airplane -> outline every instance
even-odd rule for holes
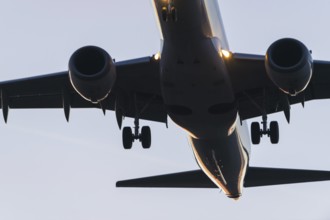
[[[277,112],[282,112],[290,123],[290,106],[294,104],[303,104],[307,101],[330,98],[328,70],[330,70],[330,62],[313,60],[310,52],[304,44],[296,39],[286,38],[274,42],[268,49],[265,55],[233,53],[229,48],[217,0],[152,0],[162,41],[161,52],[149,57],[117,62],[104,50],[95,46],[83,47],[74,52],[69,61],[68,71],[22,79],[8,81],[0,83],[1,95],[1,105],[4,119],[7,123],[9,109],[42,108],[63,108],[65,117],[69,122],[70,108],[97,108],[105,112],[110,109],[115,112],[118,127],[123,130],[123,147],[131,150],[133,141],[140,141],[143,148],[151,148],[151,131],[147,125],[140,129],[139,120],[147,120],[167,124],[168,117],[186,132],[200,170],[116,182],[118,187],[159,187],[208,188],[219,187],[229,198],[237,199],[241,196],[243,187],[250,187],[316,181],[330,180],[330,172],[305,170],[253,167],[248,166],[251,150],[250,138],[253,144],[259,144],[261,137],[268,136],[273,144],[279,143],[279,127],[276,121],[268,122],[268,115]],[[134,118],[134,127],[122,127],[124,117]],[[262,122],[253,122],[249,133],[246,120],[262,116]]]

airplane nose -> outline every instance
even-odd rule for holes
[[[227,194],[227,197],[237,201],[240,199],[241,195],[242,194]]]
[[[238,140],[235,135],[233,135],[226,139],[219,138],[219,139],[204,140],[200,139],[191,139],[195,157],[199,165],[206,175],[223,191],[226,196],[235,200],[238,200],[242,193],[243,183],[247,167],[247,162],[248,160],[247,155],[242,146],[236,141]]]

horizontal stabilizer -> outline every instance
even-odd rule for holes
[[[253,167],[249,167],[245,178],[244,185],[246,187],[251,187],[275,185],[286,184],[309,182],[323,181],[330,180],[330,171],[302,170],[292,169],[270,168]],[[215,184],[206,176],[202,170],[191,171],[178,173],[155,176],[121,181],[117,182],[116,187],[149,187],[154,188],[158,187],[163,188],[217,188]]]
[[[157,176],[149,177],[134,179],[130,180],[118,181],[116,185],[118,187],[150,187],[173,188],[216,188],[216,185],[206,176],[202,170],[197,170],[195,171],[191,171],[172,174],[161,175]]]
[[[247,187],[251,187],[264,186],[273,185],[288,184],[299,183],[310,182],[325,181],[330,180],[330,171],[307,170],[289,169],[274,168],[270,168],[250,167],[247,172],[245,179],[244,186]]]

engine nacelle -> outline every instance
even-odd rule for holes
[[[108,53],[104,50],[98,47],[94,46],[87,46],[81,48],[74,52],[69,61],[69,75],[71,83],[75,90],[85,99],[93,103],[98,103],[106,98],[110,93],[114,85],[116,78],[116,72],[115,65],[112,59]]]
[[[305,45],[299,41],[294,39],[289,38],[285,38],[277,41],[272,44],[267,51],[266,55],[265,64],[267,74],[274,84],[281,90],[289,95],[294,96],[303,91],[308,85],[312,76],[313,68],[313,62],[311,54]]]

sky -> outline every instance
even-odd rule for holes
[[[9,112],[8,124],[0,122],[0,219],[13,220],[37,220],[146,219],[191,219],[254,219],[325,220],[330,219],[330,182],[312,183],[244,189],[242,198],[237,202],[230,200],[217,189],[117,189],[114,184],[118,180],[198,169],[185,133],[170,121],[168,130],[163,124],[142,121],[141,125],[149,125],[152,130],[152,148],[146,151],[138,144],[134,144],[133,149],[127,152],[122,148],[121,137],[113,111],[104,116],[100,110],[72,109],[70,123],[66,122],[63,110],[13,110]],[[160,43],[158,30],[150,1],[119,0],[61,0],[53,1],[31,0],[27,1],[11,0],[1,0],[0,13],[0,81],[39,75],[67,70],[68,60],[75,50],[86,45],[97,45],[108,51],[110,55],[118,61],[152,55],[159,51]],[[283,37],[292,37],[300,40],[313,52],[313,59],[330,60],[329,1],[287,0],[268,1],[262,0],[218,0],[231,51],[256,54],[264,54],[272,42]],[[300,105],[292,106],[291,125],[286,124],[283,112],[269,116],[269,120],[278,120],[280,125],[280,144],[272,146],[266,137],[259,146],[252,146],[251,166],[330,170],[330,146],[328,142],[330,101],[314,101],[306,103],[305,109]],[[133,120],[125,119],[124,126],[133,126]]]

